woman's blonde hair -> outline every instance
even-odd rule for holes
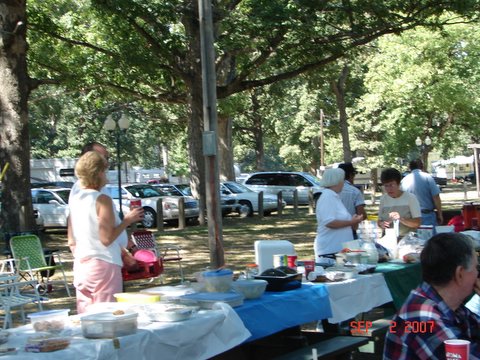
[[[79,180],[82,186],[91,188],[100,189],[104,185],[103,181],[105,180],[99,175],[103,172],[108,168],[108,162],[102,155],[95,151],[89,151],[82,155],[77,162],[75,168],[75,173]]]

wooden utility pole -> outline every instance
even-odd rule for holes
[[[325,166],[324,149],[324,116],[323,109],[320,109],[320,164],[323,168]]]
[[[476,184],[477,196],[480,197],[480,182],[479,163],[479,154],[478,150],[480,149],[480,144],[470,144],[466,147],[473,149],[474,155],[474,166],[475,172]]]
[[[210,265],[215,268],[223,267],[224,263],[223,232],[220,206],[219,177],[217,151],[218,153],[217,138],[217,121],[215,57],[213,35],[212,9],[211,0],[198,0],[199,12],[199,18],[201,41],[202,86],[204,128],[203,139],[203,154],[205,157],[206,175],[205,173],[206,191],[206,202],[208,223],[210,258]]]

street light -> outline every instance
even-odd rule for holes
[[[425,169],[428,169],[427,162],[428,161],[427,154],[427,149],[432,143],[432,142],[431,138],[427,135],[423,142],[419,136],[415,139],[415,142],[416,146],[420,148],[420,152],[424,166]]]
[[[116,150],[118,178],[118,186],[119,208],[119,215],[120,219],[123,219],[122,201],[121,180],[121,173],[120,150],[120,136],[122,132],[126,132],[130,124],[129,118],[124,114],[122,114],[119,120],[115,121],[112,117],[112,115],[108,115],[104,123],[104,129],[111,133],[115,132],[116,144]]]
[[[426,146],[430,146],[432,142],[431,138],[427,135],[424,141],[425,142],[422,142],[422,141],[418,135],[415,141],[415,144],[419,147],[421,147],[423,143],[424,143]]]

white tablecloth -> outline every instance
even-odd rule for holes
[[[363,312],[369,311],[378,306],[392,301],[392,297],[385,280],[383,274],[373,274],[369,275],[359,275],[355,278],[339,282],[325,283],[329,293],[329,298],[332,311],[332,317],[327,320],[331,323],[337,323],[350,319]]]
[[[228,304],[217,304],[214,310],[200,311],[189,320],[171,323],[165,322],[155,322],[148,324],[140,324],[138,331],[134,334],[118,338],[118,342],[111,339],[87,339],[82,337],[80,326],[75,327],[72,332],[73,336],[69,347],[63,350],[47,353],[28,353],[23,350],[28,337],[35,334],[30,324],[11,330],[9,341],[2,347],[15,347],[19,349],[16,355],[2,356],[2,359],[29,359],[68,360],[106,359],[145,360],[156,359],[175,360],[186,360],[207,359],[230,349],[243,342],[251,335],[233,309]]]

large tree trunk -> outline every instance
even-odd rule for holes
[[[27,73],[26,52],[27,48],[26,37],[26,0],[8,0],[2,2],[0,6],[0,106],[0,165],[3,169],[8,163],[9,167],[2,181],[2,211],[0,217],[0,225],[5,233],[34,230],[36,226],[32,206],[30,188],[30,166],[29,159],[30,153],[27,103],[29,92],[29,79]]]
[[[220,181],[235,181],[235,175],[233,157],[232,125],[233,120],[231,117],[219,115],[218,118],[218,138],[219,142],[218,147],[219,173]]]
[[[332,81],[331,85],[336,98],[336,101],[339,112],[339,121],[342,139],[343,149],[343,158],[344,162],[351,162],[352,158],[352,152],[350,146],[348,127],[348,121],[346,109],[345,92],[346,94],[345,83],[349,73],[348,65],[345,65],[337,81]]]

